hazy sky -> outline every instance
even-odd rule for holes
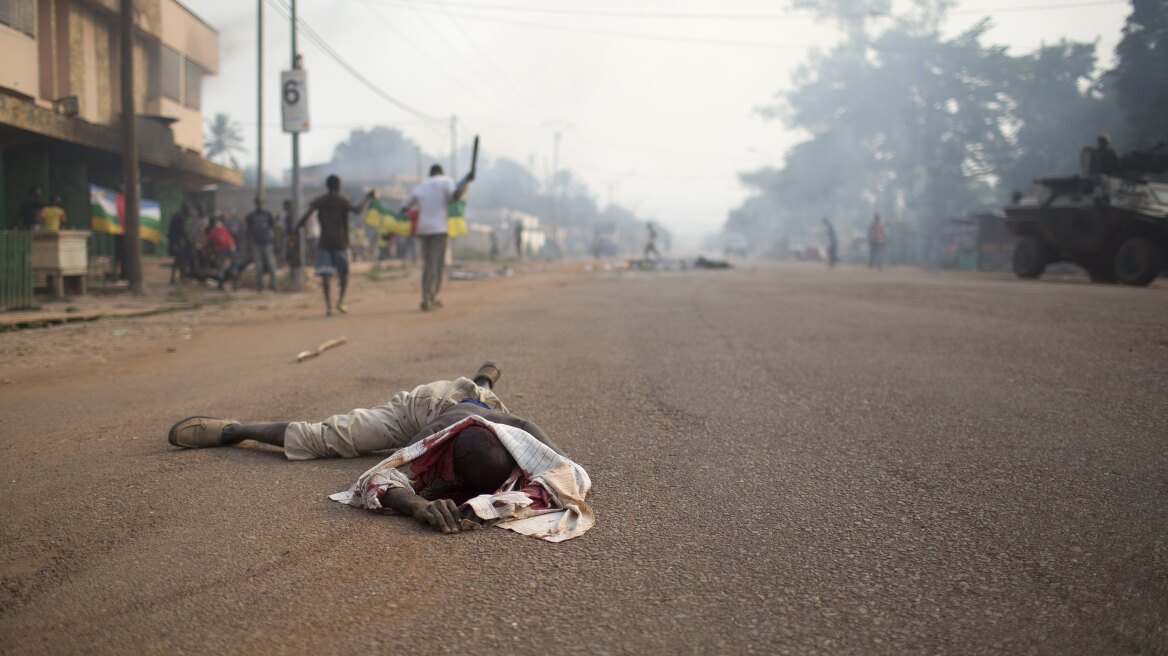
[[[690,237],[716,231],[748,193],[737,181],[737,172],[781,163],[785,149],[806,137],[758,116],[755,110],[789,87],[792,73],[813,47],[828,49],[842,37],[833,26],[787,10],[789,2],[753,0],[599,0],[586,4],[556,0],[300,0],[298,15],[343,58],[383,91],[433,120],[421,119],[377,96],[302,36],[300,47],[308,74],[312,131],[302,137],[302,164],[328,161],[334,146],[353,128],[386,124],[399,128],[431,154],[450,152],[450,115],[457,115],[460,144],[479,134],[486,157],[506,156],[532,165],[541,178],[551,167],[553,123],[564,125],[559,164],[583,177],[602,203],[611,198]],[[989,15],[994,24],[985,42],[1008,45],[1014,55],[1063,39],[1099,42],[1104,65],[1109,65],[1130,4],[1104,0],[966,0],[955,7],[946,29],[953,34]],[[203,117],[223,111],[244,126],[250,150],[240,161],[254,162],[256,114],[256,3],[233,0],[181,0],[221,32],[221,71],[204,84]],[[291,164],[290,139],[279,130],[279,73],[290,65],[289,24],[271,4],[265,4],[265,168],[277,176]]]

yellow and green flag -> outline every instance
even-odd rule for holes
[[[448,237],[456,237],[468,234],[468,226],[465,217],[465,201],[460,200],[456,200],[449,203],[447,208],[448,222]]]
[[[379,198],[372,198],[364,215],[364,222],[378,230],[378,234],[393,234],[407,237],[411,235],[412,229],[411,223],[408,218],[394,211]]]
[[[93,231],[114,234],[122,234],[122,229],[119,208],[121,202],[118,195],[114,191],[90,184],[89,188],[91,209],[91,227]]]
[[[89,185],[91,212],[91,227],[93,231],[119,235],[125,234],[122,219],[124,212],[124,196],[111,190],[93,184]],[[142,199],[139,204],[139,217],[140,239],[156,244],[162,241],[161,217],[161,207],[157,201]]]

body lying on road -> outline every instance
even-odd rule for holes
[[[438,381],[396,394],[387,404],[369,409],[358,409],[317,422],[286,422],[245,424],[232,420],[198,416],[182,420],[172,427],[167,438],[172,445],[187,448],[227,446],[250,440],[281,447],[290,460],[335,457],[355,457],[392,449],[392,455],[364,473],[349,490],[332,495],[331,499],[373,511],[402,513],[445,533],[493,525],[554,542],[582,535],[595,521],[585,499],[592,485],[586,471],[553,444],[536,424],[509,413],[492,389],[500,374],[497,366],[486,362],[472,380]]]

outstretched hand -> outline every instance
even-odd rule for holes
[[[421,523],[428,524],[433,528],[446,534],[455,533],[460,531],[459,511],[457,506],[451,499],[440,499],[418,506],[414,513],[414,518]]]

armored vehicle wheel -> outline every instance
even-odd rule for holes
[[[1013,270],[1019,278],[1030,279],[1038,278],[1042,274],[1050,259],[1049,250],[1042,241],[1034,237],[1025,237],[1017,243],[1013,257]]]
[[[1132,237],[1123,242],[1116,253],[1115,262],[1115,273],[1120,282],[1127,285],[1137,285],[1142,286],[1150,284],[1164,267],[1165,255],[1159,246],[1147,239],[1139,237]]]

